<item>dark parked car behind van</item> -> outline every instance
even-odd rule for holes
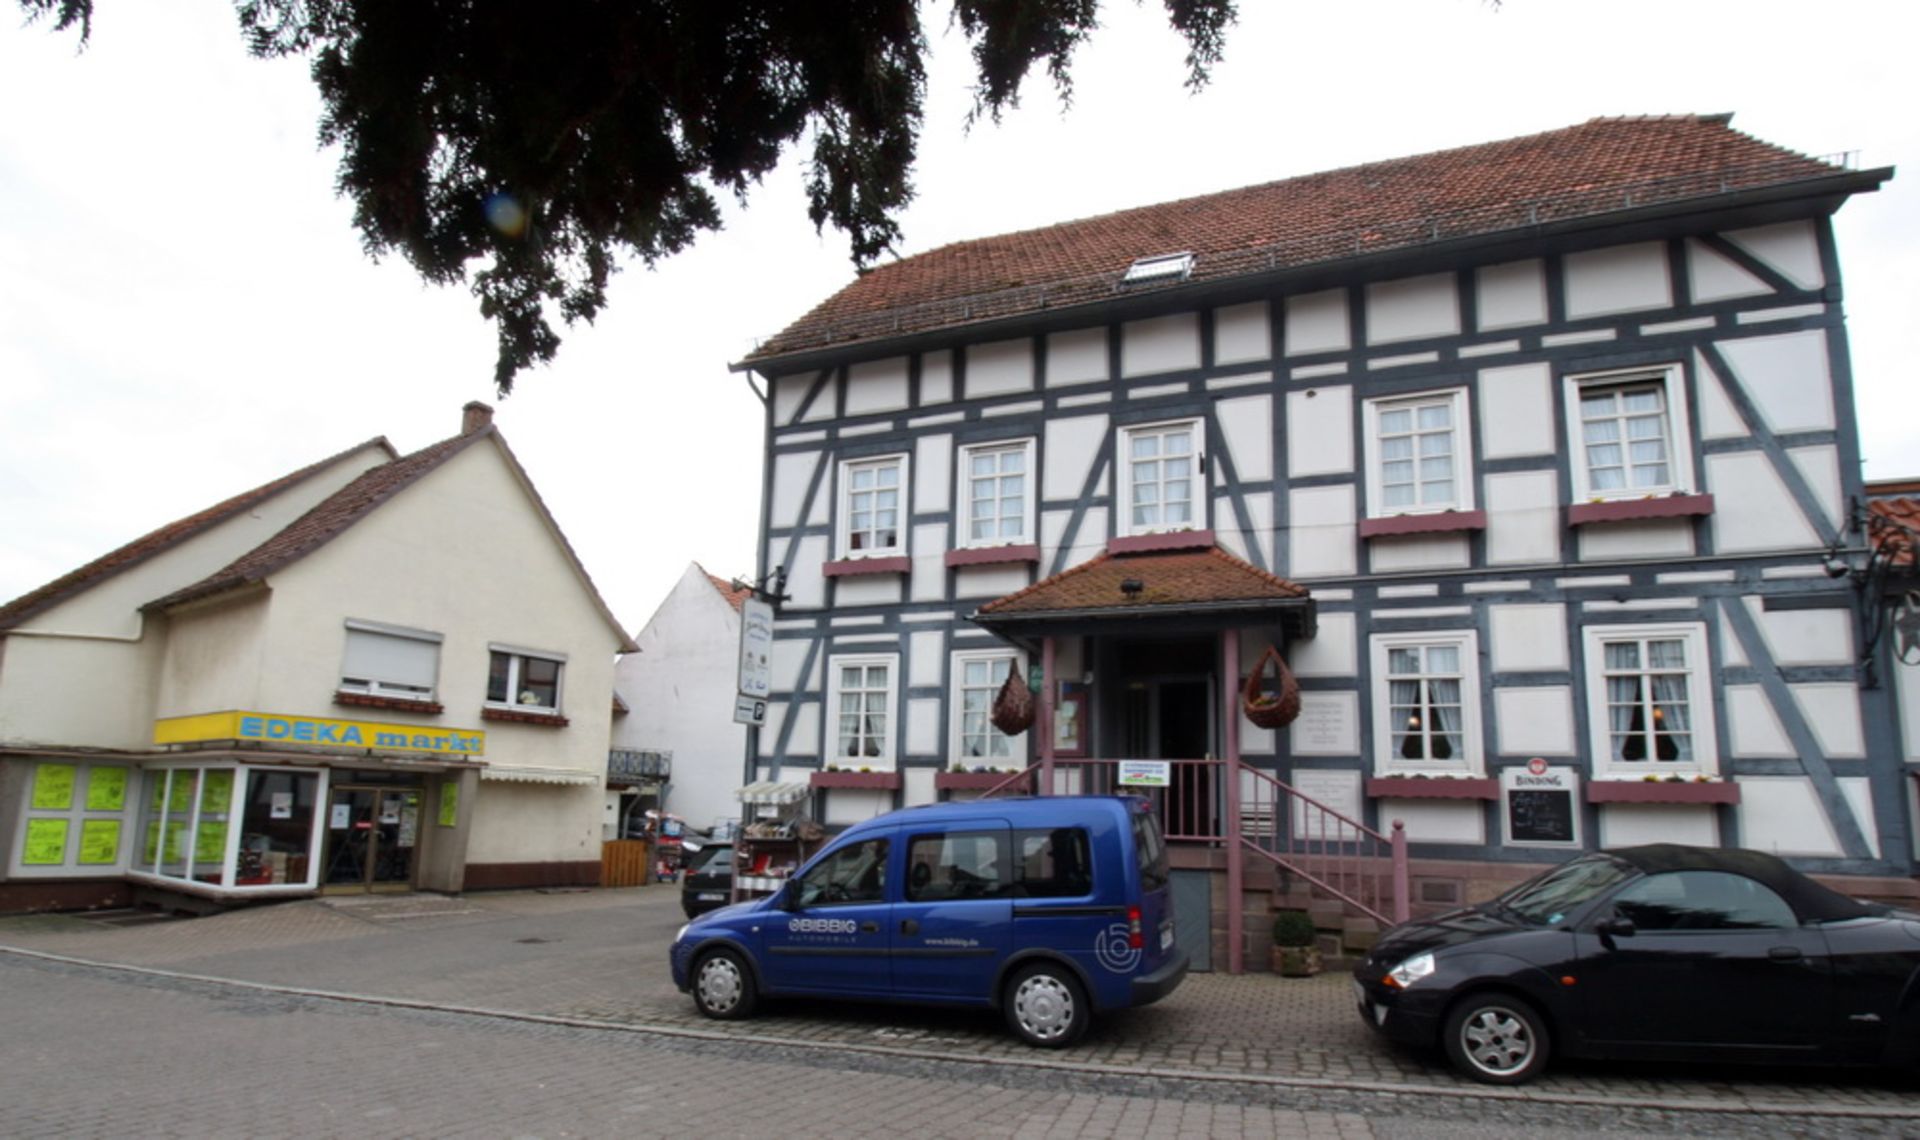
[[[688,918],[725,906],[730,902],[733,882],[733,867],[734,847],[729,843],[706,843],[688,859],[682,878],[682,908]]]

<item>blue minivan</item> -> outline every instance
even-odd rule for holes
[[[814,996],[999,1008],[1015,1035],[1036,1046],[1065,1047],[1083,1035],[1093,1014],[1148,1004],[1175,990],[1186,974],[1188,957],[1175,939],[1166,846],[1149,802],[1132,796],[1022,798],[934,804],[889,813],[847,828],[771,896],[706,913],[681,929],[669,953],[674,981],[708,1018],[749,1017],[762,996]]]

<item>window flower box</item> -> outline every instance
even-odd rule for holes
[[[1616,780],[1598,780],[1587,783],[1586,798],[1591,803],[1739,804],[1741,800],[1738,783],[1724,781]]]
[[[823,562],[822,571],[824,577],[831,578],[910,573],[911,569],[910,557],[902,556],[852,558]]]
[[[875,790],[898,790],[902,785],[902,775],[896,770],[862,772],[858,771],[817,771],[811,774],[809,781],[811,788],[849,788]]]
[[[1672,494],[1659,497],[1609,500],[1571,504],[1567,510],[1567,525],[1578,527],[1585,524],[1705,516],[1714,512],[1714,497],[1710,494]]]
[[[437,716],[445,711],[443,705],[437,701],[408,699],[337,690],[333,699],[336,705],[372,708]]]
[[[956,549],[947,551],[944,557],[944,564],[948,567],[1036,563],[1040,556],[1039,547],[1035,544],[1018,544],[993,547]]]
[[[1499,781],[1494,778],[1421,777],[1417,776],[1388,776],[1368,778],[1365,789],[1369,798],[1418,799],[1451,799],[1496,800],[1499,796]]]
[[[484,720],[519,723],[546,727],[563,728],[571,724],[568,718],[558,713],[489,706],[483,706],[480,716]]]
[[[1362,538],[1385,537],[1482,531],[1487,528],[1487,515],[1485,510],[1450,510],[1428,513],[1377,517],[1360,520],[1359,533]]]
[[[935,787],[939,790],[960,790],[985,791],[1011,781],[1010,787],[1023,787],[1027,782],[1025,774],[1014,771],[999,771],[983,772],[942,770],[935,773]]]

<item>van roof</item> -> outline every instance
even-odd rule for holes
[[[952,801],[918,805],[889,812],[850,826],[842,835],[906,821],[926,822],[991,815],[1006,819],[1011,823],[1057,823],[1076,814],[1123,812],[1134,810],[1147,803],[1144,797],[1112,795],[1078,795],[1074,796],[1029,796],[1003,799]]]

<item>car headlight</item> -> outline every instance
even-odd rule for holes
[[[1436,966],[1434,955],[1430,952],[1419,954],[1403,961],[1387,972],[1383,980],[1385,984],[1397,988],[1406,988],[1435,972]]]

